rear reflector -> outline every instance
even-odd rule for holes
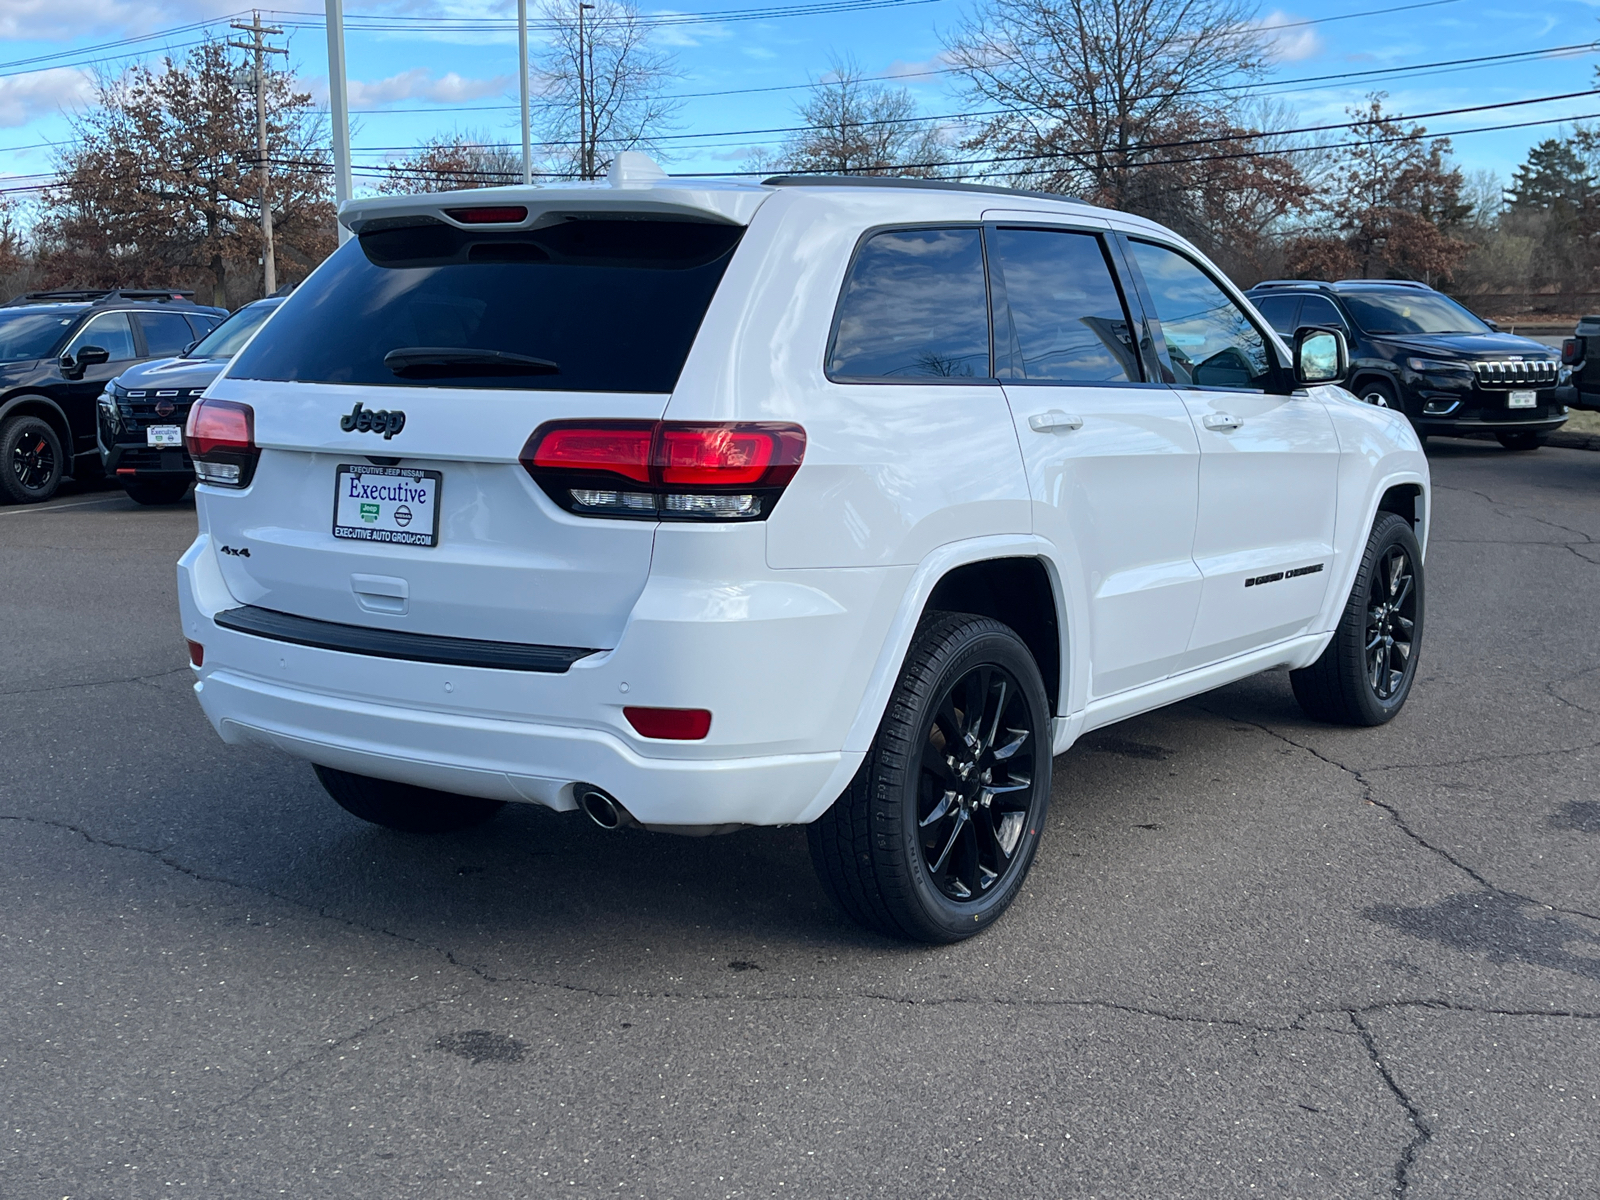
[[[203,483],[232,488],[248,487],[260,453],[253,440],[253,409],[248,405],[227,400],[201,399],[190,409],[184,440],[193,461],[198,480]]]
[[[533,432],[519,459],[553,501],[571,512],[594,516],[716,521],[765,519],[802,463],[807,438],[801,426],[784,423],[727,423],[612,421],[553,421]]]
[[[711,714],[708,710],[641,707],[624,707],[624,715],[630,724],[641,736],[667,740],[700,740],[707,736],[711,722]]]
[[[444,210],[445,214],[454,220],[463,224],[503,224],[518,223],[526,219],[529,210],[524,206],[501,206],[495,207],[457,208]]]
[[[187,646],[191,665],[195,667],[203,667],[204,653],[203,645],[190,639],[186,639]]]

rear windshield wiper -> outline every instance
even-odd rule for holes
[[[503,351],[455,347],[402,347],[388,352],[384,358],[385,365],[397,376],[412,378],[440,378],[470,376],[519,376],[560,374],[559,364],[551,361]]]

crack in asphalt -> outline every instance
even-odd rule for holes
[[[1433,491],[1453,491],[1478,496],[1494,507],[1496,514],[1507,519],[1523,519],[1535,522],[1573,535],[1580,539],[1582,543],[1593,544],[1596,540],[1593,536],[1582,530],[1576,529],[1528,512],[1507,511],[1502,507],[1506,502],[1497,500],[1485,492],[1470,488],[1433,483]]]
[[[1422,1148],[1431,1140],[1433,1133],[1420,1109],[1399,1084],[1383,1059],[1375,1040],[1364,1021],[1353,1011],[1348,1011],[1349,1019],[1361,1038],[1374,1069],[1402,1108],[1415,1133],[1403,1149],[1394,1167],[1394,1183],[1390,1194],[1398,1200],[1402,1200],[1408,1193],[1411,1171]]]
[[[1352,777],[1360,786],[1366,802],[1387,812],[1398,829],[1416,844],[1439,857],[1470,878],[1485,890],[1508,899],[1600,923],[1600,915],[1582,910],[1555,905],[1494,884],[1480,872],[1448,850],[1431,842],[1411,827],[1396,805],[1377,797],[1373,784],[1362,769],[1351,767],[1260,722],[1239,717],[1197,704],[1201,711],[1255,729],[1298,749]],[[1544,756],[1571,751],[1546,751],[1457,760],[1461,763]],[[1372,768],[1378,770],[1419,769],[1423,766],[1449,767],[1457,763]],[[1596,742],[1575,749],[1589,749],[1600,745]]]
[[[163,671],[146,674],[109,678],[0,691],[0,697],[42,694],[59,691],[68,691],[131,683],[144,683],[167,678],[191,670],[187,665]]]

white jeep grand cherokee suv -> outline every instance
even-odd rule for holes
[[[1193,248],[1157,224],[1054,197],[989,187],[881,179],[776,178],[761,184],[668,178],[640,155],[623,155],[605,183],[355,200],[340,213],[352,237],[292,295],[194,409],[186,434],[198,475],[199,536],[178,564],[182,614],[202,706],[225,741],[264,743],[309,761],[331,796],[359,817],[401,830],[445,830],[487,819],[506,801],[585,810],[600,823],[685,832],[805,822],[822,881],[851,916],[890,935],[946,942],[983,930],[1019,892],[1046,820],[1053,758],[1088,731],[1273,667],[1289,666],[1296,697],[1313,717],[1365,725],[1388,720],[1408,696],[1421,634],[1429,468],[1405,419],[1317,381],[1344,377],[1340,335],[1301,329],[1291,354],[1240,293]]]

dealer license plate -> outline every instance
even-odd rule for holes
[[[1508,406],[1512,408],[1531,408],[1537,406],[1537,390],[1514,390],[1509,393]]]
[[[147,427],[147,445],[153,447],[177,447],[183,445],[183,432],[181,426],[171,425],[159,425]]]
[[[437,546],[441,472],[371,465],[341,464],[336,468],[336,495],[332,533],[339,538],[424,547]]]

